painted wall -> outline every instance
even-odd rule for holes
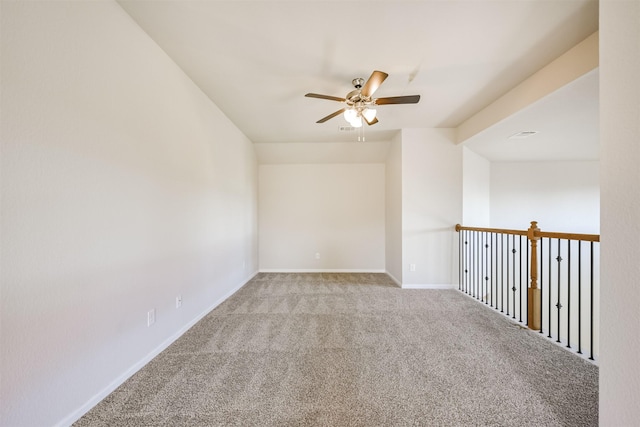
[[[259,249],[260,271],[385,271],[385,164],[283,164],[279,165],[259,165]]]
[[[599,161],[583,161],[577,162],[559,161],[557,162],[492,162],[491,167],[491,226],[496,228],[519,229],[527,229],[531,221],[536,220],[541,230],[550,231],[600,234],[600,204]]]
[[[401,134],[399,133],[391,143],[388,151],[386,163],[385,187],[386,191],[385,204],[385,253],[386,271],[400,286],[403,280],[402,267],[403,265],[402,258],[402,147]]]
[[[474,227],[489,227],[490,225],[491,164],[487,159],[467,148],[463,146],[463,187],[462,191],[463,203],[463,225]]]
[[[257,272],[257,168],[252,145],[235,127],[115,2],[1,2],[2,76],[1,336],[2,376],[0,426],[39,426],[71,423],[199,318]],[[155,309],[155,325],[147,326],[147,311]],[[176,296],[182,295],[182,308],[176,309]]]
[[[640,15],[640,1],[600,0],[600,106],[602,227],[601,272],[601,338],[599,423],[603,426],[637,426],[640,415],[638,396],[640,392],[640,372],[637,361],[640,350],[640,266],[638,260],[640,249],[640,147],[638,136],[640,132]]]
[[[451,286],[457,282],[458,237],[453,227],[462,220],[462,147],[455,144],[454,129],[404,129],[402,133],[402,207],[403,257],[403,287],[424,286],[430,287]],[[415,271],[411,271],[411,264],[415,264]]]

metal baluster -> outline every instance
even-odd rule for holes
[[[463,266],[462,251],[462,242],[463,240],[462,231],[459,231],[458,235],[459,239],[458,245],[459,253],[459,261],[458,259],[459,265],[458,269],[459,271],[459,290],[463,289],[462,288],[462,270]]]
[[[471,234],[470,251],[470,263],[469,267],[470,271],[470,288],[469,295],[473,297],[474,291],[473,293],[475,281],[475,244],[476,232],[472,230]]]
[[[495,272],[494,289],[494,297],[493,295],[494,303],[494,308],[497,310],[499,306],[499,300],[500,302],[499,293],[499,285],[501,266],[500,260],[501,258],[501,237],[502,235],[498,233],[495,237],[495,241],[496,249],[495,248],[496,258],[495,266],[496,270]]]
[[[478,300],[482,302],[483,298],[482,291],[484,279],[484,232],[481,232],[479,238],[479,268],[478,273],[479,271],[478,280]]]
[[[485,267],[484,288],[483,296],[485,304],[488,304],[488,300],[487,296],[488,292],[489,268],[489,250],[490,246],[488,242],[489,235],[488,237],[488,235],[485,231]]]
[[[560,343],[560,330],[561,318],[560,311],[562,307],[560,300],[561,294],[561,263],[563,259],[560,254],[561,252],[561,240],[557,238],[558,242],[558,255],[556,259],[558,263],[557,274],[557,305],[556,303],[557,311],[557,338],[556,342]]]
[[[496,270],[495,275],[494,302],[495,300],[494,307],[497,311],[499,304],[499,293],[498,288],[499,290],[500,266],[500,249],[501,245],[500,244],[501,234],[497,233],[495,237],[495,246],[496,246],[495,250],[496,256],[495,264]]]
[[[512,280],[513,286],[511,289],[513,293],[512,295],[513,307],[512,318],[515,319],[516,306],[515,300],[516,292],[517,289],[515,283],[516,285],[516,266],[515,257],[517,252],[515,248],[515,235],[512,235],[512,260],[513,258],[512,266],[513,274],[512,272],[513,278]]]
[[[480,288],[480,301],[484,303],[484,297],[485,293],[484,289],[485,285],[486,269],[486,232],[482,232],[482,270]]]
[[[462,269],[463,284],[462,289],[465,293],[466,291],[467,269],[467,252],[468,244],[467,239],[466,230],[462,230],[462,233],[466,233],[463,236],[463,240],[462,242],[463,246],[462,250],[463,254],[461,267]]]
[[[476,256],[475,247],[476,232],[474,230],[472,233],[470,247],[470,264],[469,268],[470,270],[470,274],[469,295],[472,296],[474,295],[475,277],[475,270],[476,266],[475,257]]]
[[[478,262],[476,294],[476,299],[481,301],[482,286],[482,282],[483,264],[482,260],[483,250],[482,251],[483,239],[482,232],[478,232]]]
[[[473,235],[470,229],[468,232],[466,245],[467,251],[466,278],[467,282],[466,283],[466,292],[469,296],[471,291],[472,275],[472,253]]]
[[[570,317],[571,307],[571,240],[567,240],[567,247],[568,251],[567,256],[567,274],[568,282],[567,318],[567,347],[571,349],[570,340],[570,335],[571,315]]]
[[[519,322],[522,323],[522,291],[523,287],[522,278],[523,274],[522,267],[522,235],[520,235],[519,238],[519,251],[520,255],[519,260],[520,260],[519,265],[519,269],[520,273],[519,275],[520,281],[519,286],[520,290],[519,295]]]
[[[594,244],[592,241],[590,244],[590,257],[591,255],[590,263],[591,287],[590,310],[590,355],[589,359],[594,361],[593,354],[593,322],[594,302],[593,304],[594,292],[594,273],[593,250]]]
[[[581,286],[582,288],[581,273],[582,266],[581,259],[581,255],[582,241],[579,241],[578,244],[578,348],[577,353],[582,354],[581,347]]]
[[[548,323],[548,338],[551,338],[551,314],[552,280],[551,264],[552,252],[552,246],[551,238],[549,238],[548,241],[549,242],[548,247],[549,254],[548,261],[548,279],[549,285],[548,308],[548,314],[549,318]]]
[[[476,256],[474,282],[474,295],[473,295],[477,300],[478,290],[478,277],[480,261],[480,255],[479,246],[480,234],[479,232],[475,232],[475,254]]]
[[[526,273],[525,271],[524,275],[526,278],[527,283],[529,283],[529,279],[530,265],[530,261],[529,244],[527,239],[526,246]],[[529,304],[529,292],[526,292],[525,297],[527,310],[528,310]],[[526,323],[528,327],[528,312],[527,311]]]
[[[480,248],[481,248],[481,243],[482,235],[479,231],[475,233],[477,238],[476,245],[476,274],[475,291],[474,295],[476,299],[479,299],[481,282],[480,277],[482,273],[482,265],[481,256],[482,252]]]
[[[500,311],[504,313],[504,257],[504,234],[502,234],[501,237],[501,273],[500,294]]]
[[[470,272],[471,250],[471,232],[468,230],[466,230],[465,243],[465,252],[466,250],[465,259],[465,293],[469,294],[471,278],[470,277]]]
[[[506,271],[507,281],[505,292],[507,305],[506,314],[508,317],[509,315],[509,278],[510,274],[509,267],[509,259],[508,255],[509,251],[509,239],[507,234],[506,239],[507,245],[506,249],[507,259]]]
[[[539,332],[542,334],[543,332],[544,319],[543,314],[543,306],[544,306],[543,302],[544,298],[543,289],[543,281],[544,277],[543,272],[544,260],[543,253],[544,251],[543,238],[541,238],[539,248],[540,246],[540,274],[539,278],[540,298],[540,323],[541,327]]]
[[[491,289],[490,291],[491,295],[491,307],[494,307],[493,290],[494,280],[495,276],[493,268],[494,268],[493,255],[495,252],[496,243],[496,238],[495,233],[491,233],[491,246],[493,250],[491,252],[491,283],[490,281]]]

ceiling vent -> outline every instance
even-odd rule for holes
[[[519,132],[510,136],[509,135],[509,139],[521,139],[529,137],[538,133],[537,131],[522,131],[520,132]]]

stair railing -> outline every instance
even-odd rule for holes
[[[589,347],[589,359],[594,360],[598,352],[599,239],[600,235],[550,232],[541,231],[533,220],[528,230],[516,230],[470,227],[457,224],[455,228],[459,235],[459,289],[466,294],[539,332],[582,355],[585,348]]]

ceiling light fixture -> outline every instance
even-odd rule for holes
[[[371,108],[367,108],[362,111],[362,114],[368,122],[371,122],[376,116],[376,110]]]
[[[376,110],[368,107],[362,103],[357,103],[344,110],[343,115],[346,121],[353,127],[359,128],[363,125],[362,121],[363,117],[369,124],[375,119],[376,115]]]
[[[317,121],[316,123],[323,123],[343,113],[346,121],[353,127],[361,128],[364,120],[369,126],[378,123],[374,106],[379,105],[402,104],[414,104],[420,101],[420,95],[400,96],[377,98],[372,98],[375,92],[388,76],[385,72],[375,70],[366,82],[363,78],[358,78],[351,80],[355,89],[348,93],[345,98],[314,93],[306,93],[306,97],[325,99],[333,101],[337,101],[346,104],[343,108]]]

